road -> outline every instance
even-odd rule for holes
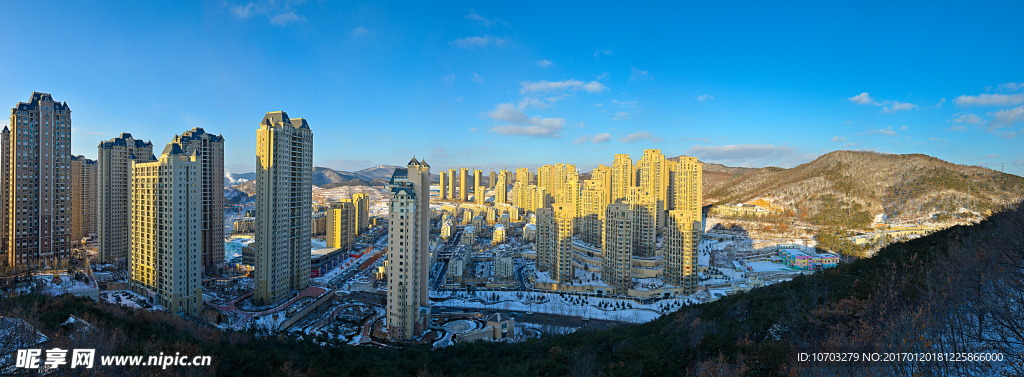
[[[535,262],[529,262],[518,267],[515,273],[515,277],[518,283],[518,290],[525,290],[529,289],[526,283],[526,277],[523,270],[527,267],[531,265],[535,265]]]

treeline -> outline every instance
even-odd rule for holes
[[[685,307],[646,324],[622,326],[608,331],[579,331],[573,334],[548,336],[517,344],[495,343],[460,344],[433,352],[422,348],[388,349],[344,346],[324,339],[298,339],[290,336],[258,337],[241,333],[228,334],[198,326],[166,314],[132,311],[83,299],[32,296],[0,299],[0,315],[24,318],[55,338],[51,346],[72,347],[60,324],[72,313],[98,325],[99,333],[73,341],[80,346],[99,347],[98,354],[154,354],[167,351],[214,356],[215,367],[210,370],[176,368],[165,371],[153,368],[94,370],[88,374],[130,375],[191,374],[294,376],[593,376],[683,375],[688,376],[827,376],[998,375],[1024,375],[1020,330],[1024,324],[1024,220],[1024,210],[1017,205],[974,226],[956,226],[925,237],[889,245],[870,258],[857,259],[834,268],[724,298],[712,303]],[[1002,362],[900,361],[893,362],[816,364],[797,361],[798,352],[921,352],[1002,353]]]

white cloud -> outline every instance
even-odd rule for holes
[[[291,2],[279,2],[271,0],[262,0],[247,3],[244,5],[234,5],[225,1],[221,3],[228,7],[231,14],[241,19],[247,19],[257,15],[261,15],[267,17],[272,24],[279,26],[286,26],[306,19],[296,13],[290,8]]]
[[[612,120],[619,120],[630,119],[630,115],[628,113],[624,112],[615,112],[617,113],[613,113],[613,117]]]
[[[947,127],[947,131],[960,132],[966,132],[967,130],[968,129],[964,126],[960,125],[955,125],[957,126],[952,126],[948,128]]]
[[[529,81],[520,82],[521,86],[520,92],[523,93],[560,91],[573,90],[584,90],[591,93],[597,93],[609,89],[602,84],[596,81],[585,82],[578,80],[571,79],[569,80],[551,82],[544,80],[536,82],[527,82]]]
[[[904,125],[903,124],[900,128],[901,131],[906,131],[908,130],[908,126]]]
[[[860,94],[846,99],[854,103],[862,105],[880,105],[866,92]]]
[[[577,126],[577,127],[581,128],[585,128],[585,122],[580,122],[576,124]]]
[[[449,85],[453,83],[456,77],[456,74],[452,74],[450,75],[449,75],[442,77],[442,80],[445,85]]]
[[[364,36],[368,34],[368,29],[362,26],[360,26],[355,28],[351,31],[351,35],[355,38]]]
[[[885,129],[876,129],[872,128],[865,132],[858,135],[865,135],[872,136],[870,135],[880,134],[888,136],[896,136],[897,134],[893,129],[892,131],[892,126],[889,126]]]
[[[618,101],[614,99],[610,101],[622,107],[626,107],[633,108],[637,106],[638,105],[638,101]]]
[[[1024,89],[1024,82],[1020,83],[1014,83],[1013,82],[1009,83],[1000,84],[997,88],[1008,90],[1015,90]]]
[[[589,141],[589,136],[585,135],[583,135],[573,141],[573,144],[581,144],[585,143]]]
[[[836,136],[831,139],[832,142],[843,143],[844,143],[848,140],[844,137]]]
[[[737,162],[755,160],[776,159],[786,157],[791,155],[795,152],[795,148],[786,146],[764,145],[748,144],[746,145],[706,146],[701,145],[693,146],[684,154],[688,156],[694,156],[706,161],[710,160],[714,161]]]
[[[460,95],[459,97],[455,98],[454,102],[460,102],[464,99],[463,96]]]
[[[481,84],[484,83],[484,79],[476,72],[473,72],[473,77],[471,80]]]
[[[987,158],[998,158],[1001,156],[998,154],[991,154],[987,156],[985,157]]]
[[[554,63],[549,60],[544,59],[537,62],[538,65],[543,68],[548,68],[552,66],[553,66]]]
[[[608,72],[604,72],[600,75],[596,77],[598,78],[595,79],[599,80],[603,79],[609,76],[609,74]]]
[[[1010,106],[1024,103],[1024,93],[1023,93],[1009,95],[1003,94],[983,94],[976,96],[961,95],[953,100],[954,103],[961,106]]]
[[[478,128],[474,127],[475,128],[471,128],[470,131],[470,132],[474,132],[478,131]]]
[[[943,98],[933,107],[937,108],[941,108],[944,103],[946,100],[946,98]]]
[[[968,124],[981,124],[985,121],[980,117],[971,113],[958,113],[954,114],[954,118],[947,121],[957,124],[965,123]]]
[[[640,70],[635,67],[631,67],[631,77],[629,81],[641,81],[646,80],[652,78],[649,74],[649,72],[645,70]]]
[[[1024,106],[1020,106],[1012,109],[1005,109],[992,113],[987,114],[993,117],[991,124],[994,128],[1010,126],[1015,123],[1024,120]]]
[[[1024,159],[1018,159],[1013,162],[1013,164],[1018,165],[1024,165]]]
[[[493,20],[488,19],[475,13],[475,12],[471,11],[470,14],[466,15],[465,18],[476,21],[487,27],[500,23],[508,27],[508,23],[496,18]]]
[[[279,14],[271,18],[271,23],[280,26],[286,26],[290,24],[304,20],[304,18],[299,16],[293,12],[288,12],[286,13]]]
[[[506,135],[519,135],[543,137],[560,137],[559,133],[562,129],[566,121],[564,118],[542,118],[539,116],[530,117],[511,103],[498,104],[495,110],[487,114],[490,118],[511,123],[511,125],[503,125],[494,127],[489,131]]]
[[[625,143],[630,143],[647,140],[653,142],[659,142],[663,140],[663,139],[654,135],[649,132],[645,131],[642,131],[627,135],[618,140]]]
[[[488,35],[483,36],[479,36],[458,38],[448,43],[450,44],[448,45],[457,47],[470,49],[481,48],[485,48],[492,45],[498,47],[504,47],[511,43],[511,38],[507,37],[498,38]]]
[[[517,107],[520,109],[526,109],[531,107],[541,109],[550,107],[549,105],[543,101],[535,98],[527,97],[520,101]]]
[[[927,140],[932,141],[942,142],[944,143],[948,141],[937,137],[931,137]]]
[[[909,110],[919,107],[913,104],[907,103],[902,103],[898,101],[893,101],[889,102],[887,101],[886,103],[888,106],[883,107],[882,112],[888,114],[894,113],[903,110]]]
[[[612,137],[610,133],[602,133],[594,136],[592,140],[593,143],[606,143],[610,141],[611,141]]]
[[[595,52],[594,55],[595,58],[599,58],[599,56],[603,55],[607,56],[612,54],[612,51],[608,50],[599,50]]]
[[[712,100],[716,98],[708,94],[703,94],[695,98],[700,102],[703,102],[708,100]]]

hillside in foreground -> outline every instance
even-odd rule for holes
[[[857,260],[832,269],[703,304],[682,308],[647,324],[625,325],[606,331],[580,331],[567,335],[550,335],[520,343],[468,343],[437,350],[348,347],[323,339],[297,339],[285,336],[259,337],[243,333],[220,333],[167,314],[136,311],[69,297],[24,296],[0,299],[0,315],[23,318],[53,337],[51,345],[63,348],[96,348],[99,354],[153,354],[166,351],[213,356],[217,375],[393,376],[398,375],[435,376],[547,376],[730,375],[767,376],[1024,375],[1020,329],[1024,327],[1024,232],[1024,208],[1018,204],[975,225],[953,227],[915,240],[889,245],[871,258]],[[1004,362],[897,361],[893,362],[814,364],[796,361],[798,352],[845,352],[983,354],[1002,353]],[[89,337],[72,337],[61,325],[71,313],[93,323],[100,330]],[[176,375],[185,369],[148,369],[130,370],[132,375]],[[90,373],[123,373],[129,370],[101,370]]]

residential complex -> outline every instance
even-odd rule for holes
[[[3,191],[0,206],[4,213],[0,225],[2,229],[2,241],[8,265],[16,268],[53,267],[61,265],[69,258],[72,238],[70,188],[71,111],[67,104],[55,101],[49,93],[33,92],[28,102],[21,102],[12,108],[9,120],[10,128],[5,126],[2,132],[2,181]]]
[[[299,118],[291,118],[283,111],[267,112],[257,132],[257,168],[255,252],[256,262],[254,300],[263,303],[275,302],[288,296],[291,291],[300,290],[310,285],[310,218],[312,211],[312,168],[313,134],[306,120]]]
[[[407,165],[406,169],[396,169],[389,183],[389,218],[388,259],[386,267],[387,297],[387,311],[386,322],[388,333],[395,339],[410,339],[420,336],[428,325],[430,305],[428,294],[430,217],[429,198],[430,175],[429,166],[425,161],[417,161],[414,157]],[[465,168],[461,173],[465,177]]]
[[[145,297],[150,304],[164,306],[172,313],[180,315],[196,315],[202,306],[202,217],[202,167],[195,157],[182,150],[178,143],[168,143],[158,160],[147,162],[133,162],[131,184],[132,195],[131,214],[132,233],[129,272],[129,288],[134,292]]]
[[[96,204],[97,200],[97,183],[98,178],[96,161],[87,159],[83,156],[71,156],[70,160],[71,230],[70,236],[72,244],[96,232],[97,210]]]
[[[129,220],[131,215],[131,167],[133,162],[147,162],[156,159],[153,153],[153,144],[147,141],[137,140],[129,133],[121,133],[118,137],[99,143],[97,150],[98,183],[97,190],[97,214],[98,260],[103,263],[127,263],[130,245],[131,224]]]

